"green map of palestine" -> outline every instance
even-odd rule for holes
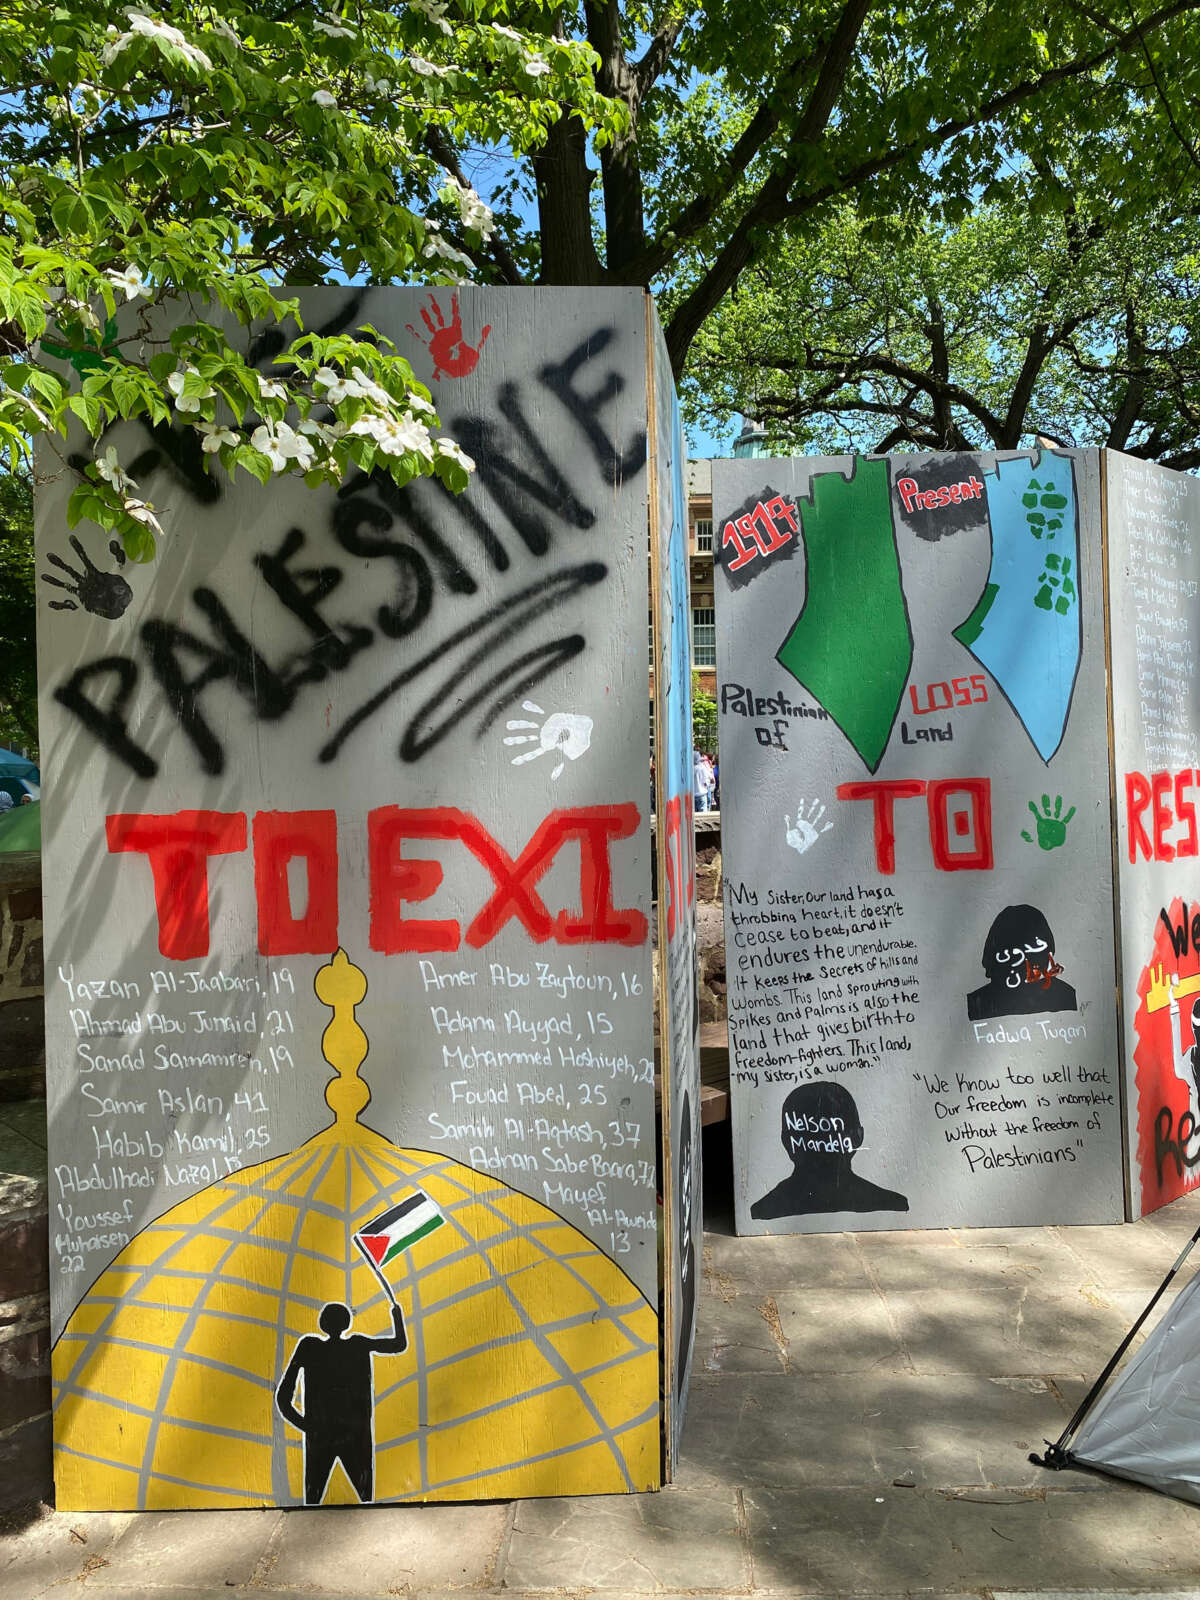
[[[887,744],[911,666],[912,638],[903,594],[891,512],[887,462],[860,460],[848,482],[839,472],[821,474],[812,479],[811,499],[802,503],[802,531],[806,560],[806,598],[801,612],[776,658],[817,700],[838,725],[871,771],[876,769]]]

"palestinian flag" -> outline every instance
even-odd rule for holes
[[[441,1226],[445,1219],[435,1203],[422,1191],[417,1190],[405,1200],[373,1219],[360,1231],[354,1234],[354,1242],[374,1268],[382,1269],[403,1251]]]

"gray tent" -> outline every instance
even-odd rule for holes
[[[1200,1504],[1200,1272],[1192,1277],[1118,1377],[1108,1384],[1127,1349],[1200,1237],[1197,1230],[1056,1443],[1044,1455],[1030,1458],[1052,1468],[1085,1467],[1138,1482],[1176,1497]]]

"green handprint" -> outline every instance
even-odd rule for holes
[[[1038,811],[1033,800],[1029,801],[1028,806],[1036,821],[1037,843],[1040,848],[1049,851],[1065,843],[1067,826],[1075,814],[1076,808],[1072,805],[1066,815],[1062,815],[1063,801],[1061,795],[1056,798],[1052,810],[1050,798],[1046,793],[1042,795],[1042,812]],[[1034,842],[1033,836],[1023,828],[1020,836],[1027,842]]]

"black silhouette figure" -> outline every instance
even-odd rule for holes
[[[968,1018],[973,1021],[1035,1013],[1078,1009],[1075,990],[1056,975],[1063,970],[1054,960],[1054,936],[1043,913],[1031,905],[1008,906],[994,919],[986,939],[981,963],[989,982],[967,996]]]
[[[73,611],[79,608],[76,601],[89,613],[111,620],[120,619],[133,598],[133,591],[121,574],[101,571],[93,564],[77,537],[71,534],[69,541],[81,564],[83,570],[77,571],[55,553],[48,553],[46,560],[73,580],[72,584],[47,573],[40,574],[42,581],[65,591],[76,598],[50,601],[51,609]],[[115,539],[109,542],[109,549],[119,566],[125,565],[126,556],[121,544]]]
[[[908,1211],[907,1197],[879,1186],[852,1171],[852,1161],[863,1140],[863,1129],[856,1102],[848,1090],[839,1083],[822,1080],[800,1086],[789,1093],[782,1106],[781,1139],[785,1152],[795,1165],[792,1174],[750,1207],[754,1219],[832,1212]]]
[[[373,1376],[372,1359],[375,1355],[403,1353],[408,1347],[402,1308],[392,1304],[393,1334],[374,1339],[357,1333],[343,1338],[352,1321],[351,1313],[343,1303],[325,1304],[318,1319],[324,1338],[308,1334],[299,1341],[274,1396],[279,1413],[304,1435],[304,1503],[321,1504],[333,1466],[339,1459],[362,1504],[374,1500]],[[294,1403],[297,1382],[303,1380],[303,1412]]]
[[[677,1188],[678,1200],[678,1247],[680,1266],[681,1297],[677,1359],[675,1377],[677,1397],[682,1394],[690,1348],[696,1296],[696,1269],[693,1227],[693,1206],[696,1202],[693,1159],[691,1099],[685,1090],[682,1106]]]

